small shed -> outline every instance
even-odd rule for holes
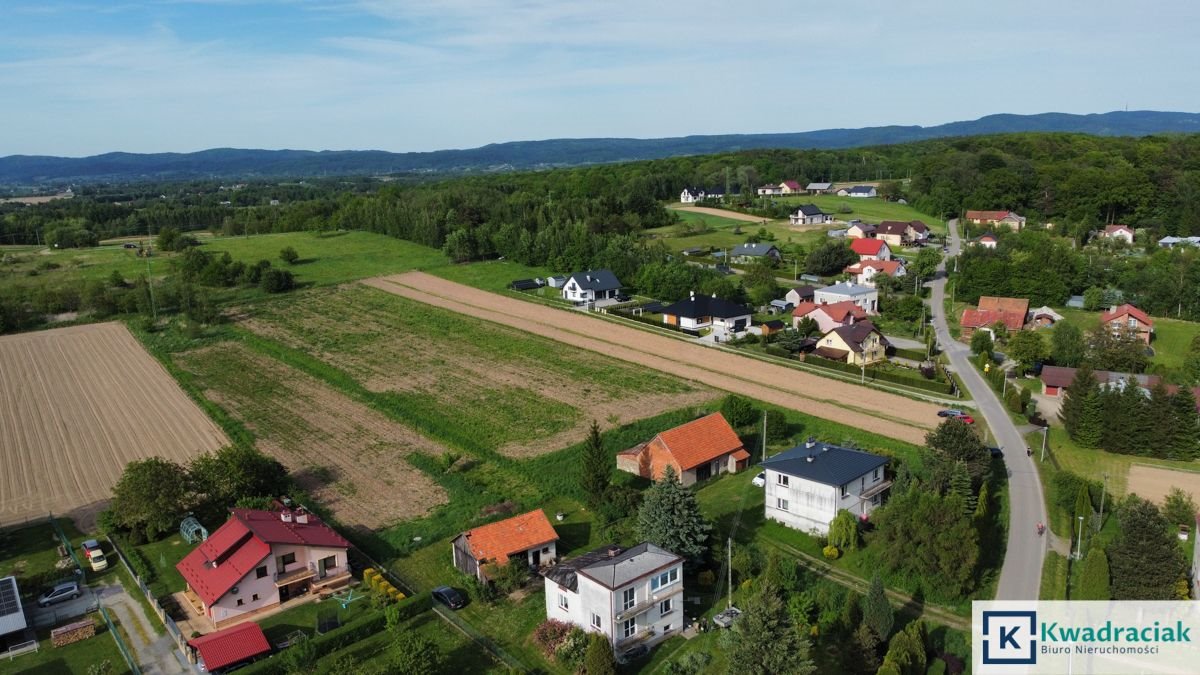
[[[554,288],[560,288],[566,283],[567,277],[559,275],[561,276],[552,276],[547,278],[546,282],[549,287]]]
[[[206,670],[211,673],[248,661],[271,651],[271,647],[260,626],[251,620],[238,625],[190,640],[188,644],[197,650]]]

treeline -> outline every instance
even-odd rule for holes
[[[1085,363],[1076,371],[1074,379],[1064,395],[1060,417],[1070,438],[1083,447],[1100,448],[1110,452],[1179,460],[1190,460],[1200,457],[1200,416],[1196,409],[1196,400],[1189,387],[1180,387],[1173,395],[1161,381],[1152,386],[1148,398],[1134,378],[1112,385],[1100,386],[1090,365]]]

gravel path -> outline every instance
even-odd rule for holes
[[[926,432],[937,425],[937,406],[853,384],[841,382],[683,340],[593,317],[581,312],[571,312],[476,289],[419,272],[367,279],[363,283],[398,295],[554,339],[564,343],[665,372],[690,380],[867,431],[921,445]]]

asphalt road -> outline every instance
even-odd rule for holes
[[[1036,524],[1048,522],[1041,484],[1032,458],[1027,455],[1024,440],[996,394],[971,364],[969,347],[951,338],[944,310],[946,278],[941,276],[931,283],[931,312],[939,344],[948,356],[953,370],[959,374],[978,407],[976,418],[982,417],[990,427],[997,442],[1004,449],[1004,462],[1008,472],[1010,512],[1007,548],[999,579],[995,600],[1035,600],[1039,598],[1041,576],[1048,538],[1037,535]],[[948,224],[950,234],[949,255],[954,256],[962,249],[956,221],[951,219]]]

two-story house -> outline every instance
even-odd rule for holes
[[[1154,332],[1153,321],[1145,312],[1130,304],[1122,304],[1102,314],[1100,319],[1102,324],[1107,326],[1116,334],[1132,334],[1148,345]]]
[[[841,283],[818,289],[814,292],[814,299],[817,304],[832,304],[845,301],[849,301],[856,305],[867,314],[872,315],[878,313],[878,292],[876,288],[849,282],[841,282]]]
[[[229,625],[273,608],[290,599],[320,588],[335,586],[350,581],[350,569],[346,555],[351,544],[313,514],[301,509],[284,508],[274,511],[235,508],[230,510],[231,517],[176,566],[187,585],[184,596],[196,611],[210,620],[216,628]]]
[[[651,646],[681,631],[684,626],[683,557],[649,543],[642,543],[626,550],[613,546],[600,548],[568,561],[563,561],[546,571],[544,581],[547,618],[572,623],[589,632],[605,635],[618,655],[640,644]]]
[[[812,302],[803,302],[793,310],[793,319],[792,324],[794,328],[798,327],[803,319],[810,318],[815,321],[820,332],[825,333],[839,326],[845,326],[866,318],[866,312],[853,302],[847,301],[819,305]]]
[[[855,283],[867,286],[876,286],[875,276],[882,274],[895,278],[906,276],[906,270],[903,264],[898,260],[866,260],[844,268],[844,273],[851,274]]]
[[[606,269],[601,269],[573,274],[568,277],[562,287],[562,297],[566,300],[579,304],[607,300],[615,300],[618,296],[622,285],[613,272]]]
[[[891,483],[885,476],[887,458],[866,452],[818,442],[810,437],[805,443],[762,461],[765,474],[765,517],[797,530],[827,534],[830,524],[840,510],[846,510],[863,519],[881,503]]]
[[[892,256],[890,246],[884,240],[873,238],[856,238],[851,243],[851,248],[853,252],[859,256],[860,261],[875,260],[891,260]]]
[[[473,576],[481,582],[487,582],[489,573],[514,559],[523,561],[534,569],[551,564],[557,559],[556,543],[559,537],[543,511],[537,509],[527,513],[484,525],[462,533],[452,541],[452,558],[454,566],[464,573]]]
[[[837,327],[824,334],[818,342],[814,353],[818,356],[856,366],[869,365],[886,360],[886,349],[891,345],[871,321],[862,321]]]
[[[697,188],[686,188],[681,191],[680,202],[684,204],[691,204],[703,201],[706,197],[706,194],[704,190]]]

